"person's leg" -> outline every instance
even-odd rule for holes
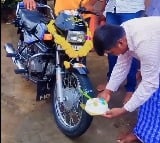
[[[120,20],[118,15],[114,13],[108,13],[106,14],[107,24],[111,24],[120,25]],[[112,72],[113,68],[117,61],[117,56],[110,54],[108,54],[108,59],[109,69],[107,75],[108,79],[108,81],[110,77]]]
[[[139,139],[145,143],[160,143],[160,86],[159,89],[152,95],[150,99],[143,104],[140,108],[138,117],[138,121],[136,127],[134,129],[134,133]]]
[[[142,105],[139,110],[138,116],[138,120],[133,132],[129,133],[126,134],[117,139],[117,142],[122,143],[131,143],[134,141],[138,140],[145,143],[160,143],[160,86],[159,88],[151,97],[151,98]]]
[[[117,143],[131,143],[137,141],[139,141],[135,134],[131,132],[131,133],[126,134],[121,137],[117,139]]]
[[[98,90],[96,91],[100,91],[99,92],[104,90],[106,86],[106,84],[110,77],[112,72],[113,68],[117,61],[117,56],[116,56],[109,54],[108,55],[108,66],[109,64],[107,76],[106,83],[101,83],[103,84],[98,85],[96,89]],[[112,13],[108,12],[106,14],[106,23],[108,24],[112,24],[119,25],[119,17],[118,19],[117,14]]]

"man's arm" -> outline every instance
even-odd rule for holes
[[[132,56],[130,52],[131,51],[127,51],[125,54],[121,55],[118,56],[117,62],[112,71],[110,79],[106,87],[106,89],[113,91],[113,92],[118,90],[118,89],[120,85],[126,78],[129,72],[131,65],[132,60]]]
[[[98,95],[98,96],[104,98],[108,103],[111,97],[111,94],[119,88],[120,84],[124,81],[127,76],[130,69],[131,64],[132,60],[132,56],[130,52],[128,50],[125,54],[118,56],[117,62],[112,71],[112,72],[109,82],[108,82],[105,90]]]
[[[148,44],[142,46],[147,46],[151,48],[147,50],[149,51],[141,60],[141,70],[142,80],[138,87],[134,93],[131,98],[124,106],[125,109],[130,112],[134,111],[137,108],[145,103],[153,94],[160,86],[160,54],[159,45],[153,44],[146,43]],[[157,46],[156,50],[149,50],[151,49],[155,47],[153,46]],[[142,53],[143,55],[143,52]]]

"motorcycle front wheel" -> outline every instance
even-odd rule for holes
[[[89,127],[92,121],[93,117],[88,114],[82,109],[81,105],[83,105],[86,103],[87,99],[80,91],[80,90],[86,92],[90,97],[94,97],[94,94],[92,86],[90,80],[87,75],[81,75],[77,73],[69,73],[62,77],[62,82],[63,86],[62,88],[64,100],[60,103],[58,96],[56,93],[57,89],[55,85],[52,95],[53,93],[52,104],[54,117],[57,125],[60,130],[67,136],[71,138],[73,138],[81,136]]]

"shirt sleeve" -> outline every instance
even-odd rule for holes
[[[109,81],[106,87],[106,89],[108,89],[112,91],[117,91],[120,85],[126,78],[130,69],[131,64],[132,60],[132,56],[130,52],[131,51],[127,51],[125,54],[121,55],[118,56],[117,62],[114,67]]]
[[[154,40],[154,43],[150,43],[150,46],[149,43],[141,46],[148,46],[148,48],[147,50],[139,51],[140,54],[141,68],[142,81],[140,83],[138,87],[131,98],[124,106],[125,109],[130,112],[134,111],[137,108],[146,102],[160,86],[160,65],[160,55],[159,44],[155,44],[159,42],[155,42]],[[150,42],[149,40],[148,42]]]

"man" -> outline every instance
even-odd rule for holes
[[[133,95],[125,105],[121,108],[114,108],[107,112],[104,116],[107,118],[111,118],[119,116],[127,112],[131,112],[135,110],[139,107],[140,108],[139,113],[137,124],[134,130],[134,132],[127,135],[119,140],[120,143],[130,143],[138,138],[140,140],[145,143],[160,143],[160,39],[160,17],[156,16],[148,17],[136,18],[123,23],[121,26],[108,24],[100,27],[94,32],[93,42],[96,53],[101,56],[109,53],[118,56],[117,62],[113,70],[109,81],[104,91],[98,95],[103,98],[108,102],[110,100],[112,92],[117,91],[121,83],[125,80],[130,69],[131,63],[133,57],[140,61],[140,67],[141,71],[142,79],[138,86]]]
[[[106,18],[107,24],[111,24],[120,25],[124,22],[131,19],[136,18],[142,17],[144,14],[145,6],[144,2],[146,1],[144,0],[105,0],[109,2],[107,4],[105,7],[104,15]],[[139,67],[139,63],[134,57],[132,60],[132,64],[129,72],[127,76],[125,87],[126,93],[126,95],[123,101],[123,103],[126,103],[127,101],[132,95],[135,90],[137,83],[136,77],[137,71]],[[108,61],[108,71],[106,81],[104,84],[101,84],[97,86],[97,90],[99,91],[103,91],[105,88],[106,84],[108,81],[111,75],[113,68],[116,63],[117,59],[117,56],[110,54],[109,53],[107,57]]]

